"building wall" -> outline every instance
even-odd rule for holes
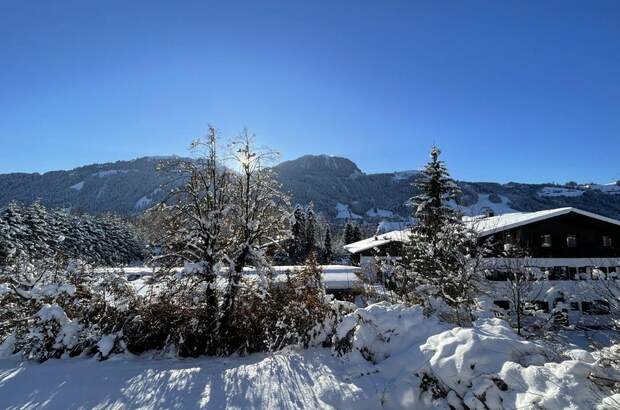
[[[493,270],[493,265],[500,266],[508,259],[500,257],[504,254],[506,243],[517,244],[528,251],[529,256],[527,266],[538,272],[540,281],[536,286],[536,295],[532,295],[532,301],[553,310],[561,303],[570,323],[590,326],[608,324],[620,310],[615,298],[609,299],[610,292],[620,299],[620,226],[573,213],[533,223],[481,238],[481,240],[491,239],[494,243],[494,258],[489,258],[490,276],[486,282],[491,290],[499,291],[492,297],[492,302],[508,303],[501,295],[501,289],[509,285],[505,276],[502,279],[501,269]],[[388,257],[397,257],[403,255],[403,243],[391,243],[386,245],[363,252],[361,258],[361,269],[379,282],[383,277],[375,261]],[[543,235],[551,235],[551,247],[542,247]],[[568,235],[576,236],[576,247],[569,247],[567,240]],[[607,303],[611,311],[605,312],[595,307],[603,303]],[[608,247],[603,245],[603,236],[610,236],[612,245]]]
[[[533,223],[481,238],[481,240],[491,239],[495,242],[494,253],[499,256],[504,250],[504,243],[510,243],[517,244],[528,251],[529,255],[536,258],[600,258],[620,256],[620,226],[573,213],[563,215]],[[568,247],[567,240],[567,235],[575,235],[577,240],[577,247]],[[603,236],[611,236],[612,247],[603,247]],[[542,246],[544,235],[551,235],[551,247]]]

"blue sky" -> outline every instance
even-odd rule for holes
[[[191,139],[204,133],[209,122],[216,125],[224,136],[232,136],[246,126],[256,133],[260,142],[280,151],[286,160],[308,153],[324,153],[349,157],[366,173],[420,168],[426,160],[429,148],[434,142],[440,146],[453,176],[467,180],[538,182],[573,180],[607,182],[620,177],[620,1],[428,1],[223,2],[93,1],[0,1],[0,172],[40,172],[147,155],[184,154]]]

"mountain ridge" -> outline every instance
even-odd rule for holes
[[[343,222],[348,219],[374,223],[385,222],[407,222],[411,211],[404,203],[415,193],[412,184],[420,171],[413,170],[378,173],[365,173],[351,160],[343,157],[326,155],[305,155],[296,159],[281,162],[272,168],[285,191],[291,195],[293,203],[305,205],[310,203],[331,222]],[[161,159],[180,158],[175,156],[146,157],[130,160],[86,165],[63,171],[49,171],[45,173],[20,173],[0,174],[0,208],[13,200],[24,203],[30,203],[38,199],[46,206],[96,213],[112,212],[124,214],[136,214],[165,197],[161,186],[170,180],[170,176],[156,171]],[[581,184],[559,185],[549,183],[533,184],[513,182],[506,183],[457,181],[462,192],[454,206],[459,208],[466,214],[476,214],[491,210],[497,213],[520,211],[533,211],[565,206],[573,206],[614,218],[620,219],[620,185]]]

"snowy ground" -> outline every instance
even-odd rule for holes
[[[271,354],[256,354],[245,357],[182,359],[144,356],[118,355],[100,363],[93,358],[53,359],[42,364],[21,361],[14,356],[0,360],[0,409],[189,409],[193,408],[270,409],[451,409],[615,409],[620,408],[620,395],[611,396],[610,391],[592,383],[592,374],[618,380],[620,373],[597,366],[597,355],[568,346],[562,357],[544,345],[523,340],[504,322],[495,318],[480,319],[470,328],[458,328],[422,314],[422,308],[378,303],[356,311],[346,317],[336,330],[336,349],[318,348],[299,350],[291,349]]]
[[[42,364],[20,362],[13,359],[0,360],[0,409],[66,409],[81,408],[86,409],[163,408],[178,409],[207,408],[211,409],[238,408],[274,409],[375,408],[380,404],[375,399],[376,392],[372,376],[345,382],[345,368],[340,359],[332,357],[329,349],[312,349],[302,352],[289,351],[266,355],[253,355],[243,358],[218,359],[210,358],[181,360],[175,359],[117,358],[102,362],[91,359],[50,360]]]

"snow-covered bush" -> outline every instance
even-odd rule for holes
[[[381,403],[387,408],[494,409],[520,409],[613,408],[619,373],[614,362],[616,356],[611,349],[597,360],[585,351],[571,351],[570,360],[555,360],[559,356],[546,347],[523,339],[514,332],[508,323],[498,319],[480,319],[467,328],[453,326],[439,321],[433,317],[424,317],[421,307],[407,307],[383,302],[356,311],[345,318],[335,336],[334,353],[350,363],[350,378],[372,377],[372,384],[377,385]]]
[[[300,345],[306,347],[311,344],[322,343],[327,339],[325,325],[328,320],[331,309],[329,299],[325,292],[321,279],[321,270],[317,263],[315,254],[311,253],[304,268],[288,275],[285,283],[276,283],[271,286],[267,300],[267,310],[272,312],[266,316],[272,323],[267,324],[267,337],[270,350],[276,350],[287,345]]]
[[[123,328],[123,336],[129,352],[138,354],[148,351],[163,351],[183,357],[194,357],[202,355],[217,355],[226,354],[220,349],[224,342],[233,353],[240,354],[276,350],[292,345],[304,347],[323,344],[329,341],[340,318],[352,310],[350,303],[334,301],[320,288],[304,287],[303,283],[306,272],[295,273],[286,283],[272,283],[266,288],[262,288],[253,280],[242,280],[231,327],[236,331],[222,340],[217,327],[221,312],[212,308],[212,304],[206,302],[204,289],[195,286],[188,289],[179,285],[167,289],[160,294],[137,303],[134,314]],[[217,291],[218,305],[222,300],[222,294]]]
[[[348,357],[358,361],[362,359],[374,363],[380,362],[395,354],[403,353],[413,343],[412,336],[415,332],[416,340],[421,343],[431,336],[449,327],[433,317],[426,318],[421,307],[417,306],[411,307],[399,304],[393,304],[386,302],[380,302],[364,308],[360,308],[345,317],[339,325],[333,338],[334,348],[338,355],[348,354]]]
[[[77,345],[82,327],[77,321],[69,319],[64,310],[59,305],[55,305],[44,304],[29,322],[29,327],[27,332],[19,343],[22,344],[22,351],[28,359],[32,359],[43,361],[53,357],[59,357],[66,353],[70,354]]]
[[[122,340],[118,335],[122,330],[127,318],[131,317],[136,301],[135,292],[120,272],[104,272],[92,273],[86,268],[71,264],[66,270],[56,271],[44,266],[25,263],[0,274],[0,307],[0,340],[12,338],[12,351],[23,353],[26,358],[43,361],[49,358],[83,354],[97,354],[103,359],[113,351],[119,351],[124,349]]]
[[[233,327],[235,331],[235,338],[228,341],[234,343],[235,351],[242,353],[248,353],[260,351],[275,351],[287,346],[305,347],[330,344],[337,324],[345,314],[353,311],[354,305],[333,300],[331,296],[327,295],[321,281],[321,270],[312,254],[305,268],[290,273],[285,281],[267,281],[267,287],[262,287],[254,281],[244,281],[239,294],[239,302],[234,316]]]

